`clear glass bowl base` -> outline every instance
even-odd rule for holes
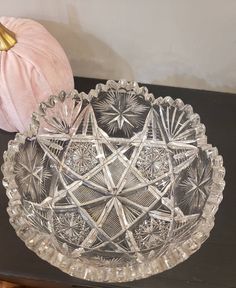
[[[186,259],[197,250],[208,237],[214,223],[214,216],[222,199],[225,172],[222,159],[217,150],[207,143],[204,127],[190,105],[186,105],[179,99],[174,100],[169,97],[155,99],[144,87],[139,87],[136,82],[118,81],[108,81],[106,85],[99,84],[88,95],[74,91],[67,95],[63,92],[56,96],[51,96],[47,102],[41,104],[38,112],[33,114],[30,129],[23,134],[17,134],[15,140],[9,142],[9,148],[4,154],[4,164],[2,169],[9,202],[8,212],[10,217],[10,222],[26,245],[43,259],[72,276],[98,282],[124,282],[147,277],[170,268]]]

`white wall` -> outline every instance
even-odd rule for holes
[[[221,91],[236,92],[236,0],[99,0],[0,0],[0,15],[5,16],[27,17],[37,20],[46,26],[49,31],[56,37],[64,48],[70,60],[75,75],[91,77],[116,79],[125,78],[143,82]]]

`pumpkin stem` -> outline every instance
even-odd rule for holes
[[[14,33],[6,28],[5,26],[0,23],[0,51],[6,51],[13,47],[16,43],[17,42],[16,40],[15,33]]]

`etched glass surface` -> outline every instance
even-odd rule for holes
[[[16,139],[9,143],[9,149],[4,155],[5,163],[3,167],[4,183],[10,200],[8,210],[11,222],[20,238],[24,240],[27,246],[53,265],[74,276],[95,281],[127,281],[142,278],[169,269],[196,251],[207,238],[214,223],[214,215],[222,198],[224,171],[222,159],[215,148],[206,143],[205,128],[201,123],[198,115],[193,112],[190,105],[184,105],[180,99],[173,100],[169,97],[155,99],[144,87],[139,87],[136,83],[108,81],[106,85],[100,84],[88,94],[74,92],[67,95],[63,92],[58,96],[53,96],[45,103],[41,103],[39,111],[33,115],[30,130],[24,134],[17,134]]]

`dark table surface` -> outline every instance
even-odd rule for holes
[[[192,105],[195,111],[200,114],[202,122],[207,128],[208,142],[218,147],[220,153],[224,158],[224,164],[226,168],[226,187],[224,191],[224,198],[217,213],[215,225],[208,240],[204,244],[201,249],[184,262],[172,269],[155,276],[142,280],[120,284],[108,284],[94,283],[73,278],[42,260],[27,248],[24,244],[16,235],[8,220],[6,209],[8,201],[3,187],[0,183],[0,279],[7,280],[16,281],[20,283],[29,283],[33,285],[43,285],[49,287],[137,287],[186,288],[190,287],[195,288],[236,288],[236,168],[236,94],[231,94],[188,89],[154,85],[146,85],[150,91],[156,96],[164,96],[168,95],[174,98],[181,98],[184,102]],[[76,88],[80,91],[86,92],[95,87],[96,83],[105,82],[97,79],[75,78]],[[14,133],[8,133],[0,130],[0,166],[2,163],[2,152],[7,149],[7,144],[9,140],[14,138]]]

